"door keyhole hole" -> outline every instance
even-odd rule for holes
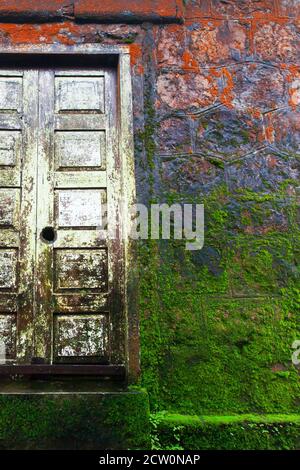
[[[54,243],[56,239],[56,235],[55,231],[53,227],[46,227],[42,230],[41,235],[41,239],[46,243]]]

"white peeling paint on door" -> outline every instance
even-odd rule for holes
[[[74,168],[79,169],[84,167],[104,169],[105,159],[105,131],[96,131],[92,132],[88,131],[82,132],[78,131],[68,132],[59,131],[55,133],[55,147],[56,169],[70,169]]]
[[[36,234],[36,191],[37,131],[37,101],[38,71],[5,70],[1,69],[0,74],[0,321],[0,338],[5,347],[7,362],[28,362],[33,354],[34,283],[35,238]]]
[[[103,225],[104,205],[111,215],[118,213],[117,207],[121,200],[121,168],[117,137],[117,87],[116,71],[112,69],[95,70],[39,69],[39,70],[0,71],[0,337],[7,346],[7,360],[18,363],[29,363],[33,360],[47,363],[58,362],[80,362],[123,363],[125,339],[123,313],[124,278],[122,242],[109,240],[107,234],[108,226]]]

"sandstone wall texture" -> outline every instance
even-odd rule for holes
[[[204,203],[206,220],[205,245],[202,251],[187,252],[180,241],[143,243],[140,247],[140,298],[142,357],[142,383],[150,392],[152,409],[194,414],[296,412],[300,405],[298,370],[291,364],[292,342],[299,338],[299,217],[297,202],[299,186],[300,100],[300,0],[187,0],[183,3],[175,1],[74,1],[31,2],[23,0],[18,2],[2,1],[0,8],[0,44],[71,44],[93,43],[130,45],[133,82],[137,188],[139,201]]]

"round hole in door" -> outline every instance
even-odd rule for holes
[[[46,243],[54,243],[56,239],[56,233],[53,227],[46,227],[42,230],[41,235],[41,239]]]

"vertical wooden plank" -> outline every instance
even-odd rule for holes
[[[105,92],[107,123],[107,201],[108,223],[108,254],[109,270],[110,326],[111,330],[110,345],[111,350],[110,359],[112,364],[124,364],[125,350],[125,338],[126,326],[124,314],[124,252],[123,248],[122,205],[121,181],[122,177],[122,158],[119,152],[118,143],[117,115],[118,111],[117,106],[117,76],[114,70],[107,70],[105,77]]]
[[[136,242],[130,240],[131,225],[132,223],[131,214],[128,209],[135,204],[136,200],[134,153],[133,126],[132,91],[130,56],[128,53],[121,53],[119,57],[120,115],[120,123],[119,146],[122,157],[122,173],[123,177],[122,192],[125,201],[124,208],[122,215],[123,228],[125,264],[124,267],[125,284],[124,289],[125,312],[127,325],[127,334],[126,341],[127,349],[126,353],[127,357],[127,362],[128,378],[129,382],[135,382],[139,376],[140,370],[140,352],[139,329],[139,315],[137,307],[138,277],[137,269]]]
[[[53,175],[54,163],[54,144],[53,140],[54,112],[54,72],[50,70],[41,70],[39,72],[39,131],[38,154],[37,187],[37,219],[36,223],[37,231],[36,258],[36,308],[34,324],[35,352],[34,354],[36,358],[43,360],[47,363],[51,363],[52,359],[53,311],[52,299],[53,281],[53,246],[42,241],[41,234],[44,227],[53,227],[54,187]]]
[[[18,362],[30,362],[33,354],[33,321],[35,310],[35,298],[34,291],[36,224],[36,179],[37,157],[38,113],[38,72],[34,70],[24,71],[23,98],[23,141],[22,164],[22,176],[20,224],[19,274],[19,310],[17,318],[17,354]]]

